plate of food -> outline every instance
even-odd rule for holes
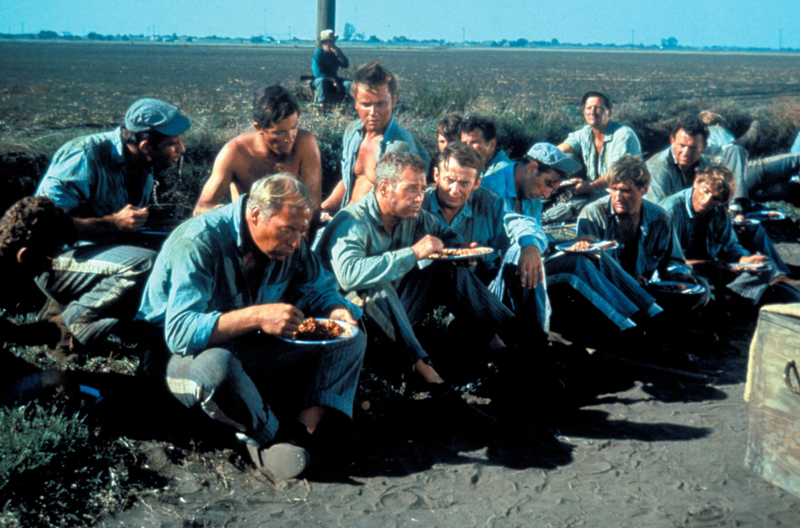
[[[764,210],[755,211],[745,214],[746,219],[758,220],[762,222],[765,221],[778,221],[786,219],[786,216],[784,212],[776,209],[762,209]]]
[[[683,282],[671,281],[655,281],[648,284],[654,289],[659,292],[686,295],[696,295],[705,292],[705,288],[703,285]]]
[[[751,226],[758,225],[762,222],[760,220],[753,218],[745,218],[743,219],[733,219],[732,222],[734,226]]]
[[[474,248],[445,248],[440,252],[429,255],[427,258],[437,260],[457,260],[468,259],[487,255],[494,252],[494,248],[484,247],[478,247]]]
[[[613,249],[617,248],[620,245],[614,240],[603,240],[594,243],[586,241],[575,241],[567,242],[557,245],[556,248],[558,251],[574,253],[590,253]]]
[[[768,262],[761,262],[759,263],[735,263],[730,265],[730,269],[735,272],[743,272],[760,273],[765,272],[773,270],[771,266]]]
[[[301,324],[298,331],[292,339],[280,337],[279,338],[287,342],[300,345],[317,345],[335,343],[350,339],[358,335],[360,329],[345,322],[337,320],[324,318],[307,318]]]

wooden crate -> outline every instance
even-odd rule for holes
[[[757,329],[751,344],[745,400],[749,402],[749,422],[748,441],[745,462],[747,467],[766,480],[800,497],[800,395],[793,392],[785,382],[785,373],[790,362],[795,361],[800,372],[800,304],[767,306],[761,309]],[[787,376],[792,382],[792,386],[800,393],[800,381],[794,371],[790,371]]]

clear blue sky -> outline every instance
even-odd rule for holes
[[[346,21],[354,24],[359,32],[385,39],[401,35],[414,39],[441,39],[460,42],[464,30],[467,40],[494,40],[509,39],[548,40],[555,38],[562,42],[628,44],[633,30],[636,44],[659,44],[661,39],[673,36],[683,45],[696,46],[711,45],[778,48],[780,29],[783,47],[800,48],[800,0],[621,0],[573,0],[546,2],[531,0],[492,1],[484,0],[407,0],[403,1],[339,0],[337,6],[336,31],[341,33]],[[248,37],[266,32],[279,38],[314,38],[317,0],[262,1],[242,0],[1,0],[0,5],[0,31],[18,33],[22,30],[35,33],[41,30],[68,31],[78,36],[92,31],[102,34],[151,34],[170,34],[206,36]]]

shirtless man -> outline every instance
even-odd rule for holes
[[[317,140],[311,132],[298,128],[299,107],[295,97],[280,85],[261,88],[254,98],[253,114],[255,130],[241,134],[227,143],[216,158],[211,176],[204,187],[193,214],[197,215],[219,206],[222,198],[230,187],[233,199],[248,192],[253,182],[264,176],[284,172],[292,174],[305,185],[311,194],[316,218],[321,200],[321,158]]]
[[[388,152],[409,152],[419,155],[427,165],[430,161],[430,157],[421,143],[397,123],[393,116],[393,110],[397,101],[397,82],[395,76],[381,66],[378,59],[360,67],[356,70],[351,89],[358,117],[346,129],[343,141],[342,179],[322,205],[323,210],[330,213],[335,213],[341,208],[358,201],[373,188],[375,180],[375,167],[379,159]]]

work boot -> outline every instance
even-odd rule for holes
[[[738,145],[749,151],[757,145],[761,130],[761,126],[758,120],[753,120],[745,134],[733,142]]]
[[[249,455],[254,465],[273,483],[278,483],[298,476],[304,471],[310,462],[310,458],[306,450],[290,442],[281,442],[273,443],[268,446],[259,446],[253,439],[241,434],[236,434],[237,438],[245,443]]]

